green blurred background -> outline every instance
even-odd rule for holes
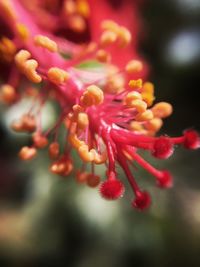
[[[138,212],[131,209],[130,204],[133,195],[128,189],[123,199],[115,202],[108,202],[100,198],[97,189],[91,189],[84,186],[77,186],[72,176],[64,180],[52,175],[47,171],[49,163],[44,151],[31,163],[20,162],[16,156],[20,147],[31,142],[26,135],[14,135],[7,126],[16,110],[6,110],[1,105],[0,144],[0,267],[8,267],[130,267],[134,266],[141,267],[200,267],[200,151],[187,151],[181,148],[177,148],[173,156],[167,161],[160,161],[149,158],[148,154],[143,155],[158,168],[168,169],[174,174],[175,183],[172,189],[164,191],[155,187],[153,178],[141,169],[135,174],[143,188],[148,188],[152,195],[153,204],[147,212]],[[157,100],[169,101],[174,107],[174,115],[167,119],[161,133],[172,135],[179,135],[183,129],[190,127],[200,130],[199,72],[200,68],[200,0],[149,0],[142,9],[143,23],[143,29],[140,35],[140,51],[151,67],[150,78],[155,84]],[[56,114],[56,107],[49,105],[47,112],[52,114]],[[104,170],[98,168],[97,173],[104,175]]]

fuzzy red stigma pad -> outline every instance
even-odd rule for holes
[[[161,159],[165,159],[170,157],[173,153],[173,145],[170,139],[171,138],[165,137],[161,137],[157,139],[156,139],[153,145],[152,155],[157,158]]]
[[[132,206],[135,208],[139,210],[143,210],[149,208],[149,207],[151,203],[151,198],[148,192],[144,191],[143,192],[139,192],[134,200],[133,199]]]
[[[119,180],[115,179],[116,180],[108,180],[102,183],[100,187],[100,193],[103,198],[110,200],[114,200],[119,198],[123,196],[124,191],[125,191],[123,183]]]
[[[190,149],[196,149],[200,147],[200,138],[198,133],[194,130],[191,129],[189,130],[184,131],[184,140],[183,144],[185,148]]]

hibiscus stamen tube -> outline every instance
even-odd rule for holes
[[[197,149],[200,144],[199,134],[193,129],[185,130],[182,136],[170,137],[166,135],[157,136],[163,124],[164,119],[172,114],[173,110],[172,105],[164,101],[155,103],[154,85],[146,80],[148,69],[147,65],[137,52],[137,35],[139,28],[139,1],[124,1],[123,7],[117,12],[104,0],[100,1],[86,1],[68,0],[48,2],[44,1],[6,0],[0,0],[0,7],[0,60],[1,75],[0,96],[1,102],[9,106],[15,104],[23,98],[30,98],[32,102],[27,112],[13,122],[11,126],[12,130],[20,133],[25,132],[31,134],[32,145],[20,148],[19,157],[24,161],[30,160],[37,156],[40,149],[48,148],[48,155],[51,162],[49,169],[53,174],[63,177],[70,176],[74,177],[78,184],[85,184],[92,188],[99,187],[99,191],[102,197],[108,200],[120,199],[126,193],[123,179],[117,172],[118,166],[122,169],[134,193],[131,207],[141,210],[148,208],[152,200],[147,190],[141,189],[138,185],[134,174],[137,170],[130,171],[130,164],[133,160],[155,177],[158,186],[162,188],[168,188],[172,186],[173,180],[169,170],[158,170],[137,153],[141,150],[149,151],[150,155],[158,159],[167,159],[173,154],[175,145],[181,145],[187,149]],[[43,110],[49,99],[55,101],[60,106],[60,113],[56,122],[44,131],[42,119]],[[76,151],[82,163],[81,169],[76,169],[71,153],[72,149]],[[59,129],[64,124],[66,132],[64,149],[59,142]],[[105,177],[98,176],[95,172],[95,165],[101,165],[106,168]],[[91,172],[87,171],[86,165],[91,165]]]

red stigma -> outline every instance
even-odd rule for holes
[[[144,191],[142,192],[138,192],[138,193],[135,199],[133,200],[132,205],[135,208],[139,210],[143,210],[149,208],[149,207],[151,203],[151,198],[148,192]]]
[[[100,187],[100,193],[103,198],[110,200],[114,200],[119,198],[123,196],[124,191],[125,191],[123,183],[119,180],[115,179],[116,180],[108,180],[102,183]]]
[[[167,171],[163,171],[160,177],[158,178],[157,179],[157,185],[162,188],[171,188],[173,185],[173,179],[171,174]]]
[[[162,159],[166,159],[170,157],[173,153],[173,145],[170,139],[171,138],[165,137],[161,137],[157,139],[156,139],[153,145],[152,155],[157,158]]]
[[[185,148],[190,149],[196,149],[200,147],[200,138],[198,133],[194,130],[187,130],[185,131],[184,132],[184,140],[183,144]]]

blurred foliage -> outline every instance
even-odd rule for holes
[[[200,176],[199,151],[189,151],[179,148],[170,160],[159,162],[149,158],[152,163],[160,168],[167,168],[174,174],[175,184],[171,190],[163,191],[154,187],[153,178],[144,171],[138,170],[136,178],[142,177],[141,185],[150,189],[153,197],[153,205],[149,211],[141,213],[131,209],[130,204],[132,193],[128,191],[122,200],[115,202],[108,202],[100,198],[97,190],[76,185],[72,176],[64,180],[52,175],[47,171],[49,163],[45,151],[31,163],[21,163],[16,156],[18,151],[22,144],[29,144],[28,136],[13,135],[5,126],[4,119],[6,111],[1,108],[0,146],[0,267],[64,267],[68,266],[79,267],[130,267],[134,266],[141,267],[169,267],[200,266],[199,248],[200,244]],[[166,121],[162,133],[177,135],[185,128],[194,127],[200,131],[200,112],[198,95],[200,58],[200,29],[200,5],[198,0],[150,0],[143,6],[143,31],[141,35],[141,53],[145,56],[151,67],[151,78],[156,86],[157,100],[165,100],[171,102],[174,106],[174,115]],[[173,48],[181,43],[176,41],[182,34],[191,37],[189,49],[187,44],[182,46],[183,50],[176,59],[175,51],[180,51],[181,47]],[[192,51],[194,46],[199,48],[195,50],[195,55],[183,57]],[[97,173],[104,175],[104,170],[98,168]]]

